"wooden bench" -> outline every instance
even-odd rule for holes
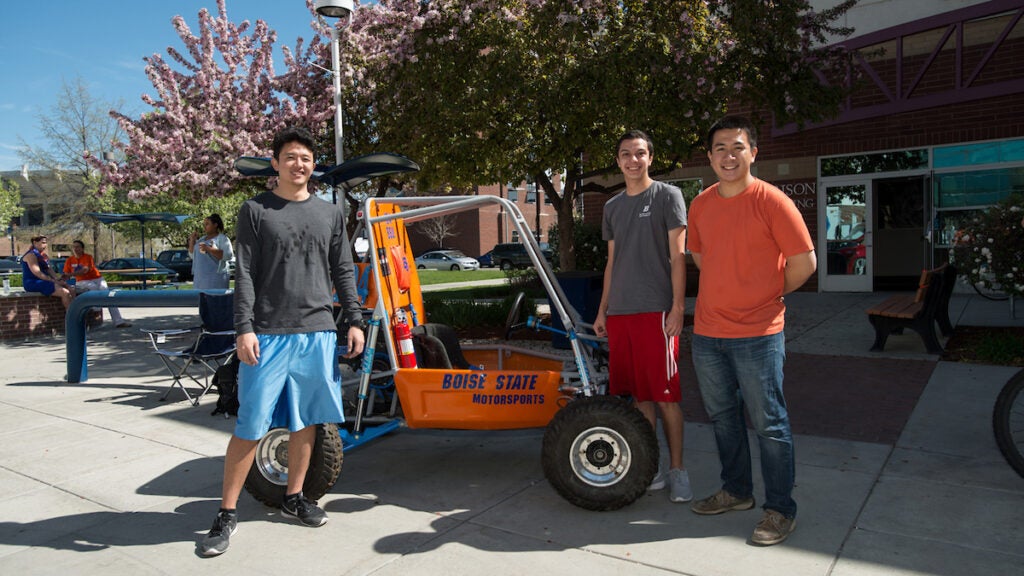
[[[948,314],[949,303],[956,279],[956,271],[953,266],[946,264],[935,269],[923,271],[917,292],[913,294],[894,296],[867,310],[868,318],[875,331],[875,339],[871,351],[882,351],[890,334],[901,333],[906,327],[916,331],[922,338],[928,352],[932,354],[941,354],[943,350],[935,331],[935,325],[938,324],[943,336],[950,336],[953,328]]]

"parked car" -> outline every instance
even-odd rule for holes
[[[525,245],[521,243],[502,243],[495,246],[493,250],[489,252],[493,265],[497,265],[503,270],[509,270],[513,268],[526,268],[532,266],[532,263],[526,249]],[[551,250],[542,248],[541,252],[545,259],[550,262],[553,254]]]
[[[481,268],[485,267],[488,268],[493,268],[495,265],[492,256],[494,251],[492,250],[482,255],[477,257],[479,263]]]
[[[858,237],[838,240],[828,240],[827,245],[827,262],[829,274],[854,275],[866,275],[866,247],[864,243],[864,236],[862,232]]]
[[[6,273],[21,272],[21,264],[7,259],[0,259],[0,273]]]
[[[165,267],[173,270],[178,273],[180,281],[188,281],[192,279],[192,267],[193,261],[191,255],[187,249],[173,249],[161,251],[155,260]]]
[[[460,251],[456,250],[435,250],[423,254],[415,259],[415,264],[418,269],[453,270],[475,270],[480,267],[479,262],[475,259],[467,256]]]
[[[167,281],[172,282],[178,280],[178,274],[173,270],[164,266],[152,259],[135,257],[129,257],[127,258],[114,258],[106,261],[98,265],[98,268],[106,274],[116,274],[121,270],[140,270],[145,268],[147,272],[146,275],[147,279],[151,280],[162,277]],[[135,273],[129,273],[128,275],[132,275]]]

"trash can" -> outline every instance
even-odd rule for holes
[[[556,278],[565,294],[569,304],[575,308],[584,322],[593,323],[597,315],[603,290],[603,273],[591,271],[573,271],[557,273]],[[568,338],[560,334],[552,334],[552,346],[558,349],[569,349],[571,346]],[[553,328],[564,329],[561,319],[554,310],[552,310],[551,321]]]

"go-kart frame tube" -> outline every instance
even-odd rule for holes
[[[506,199],[492,196],[453,197],[416,197],[368,198],[364,204],[363,213],[368,231],[376,224],[401,219],[407,223],[411,223],[470,210],[477,210],[495,204],[512,216],[512,221],[521,238],[525,239],[524,243],[532,263],[539,272],[538,276],[548,294],[553,308],[567,329],[567,334],[580,375],[581,383],[580,389],[585,396],[596,395],[596,387],[591,384],[592,365],[584,354],[576,333],[576,327],[585,325],[578,313],[570,304],[559,283],[552,281],[555,273],[542,255],[539,245],[522,213],[515,204]],[[370,217],[372,204],[392,204],[403,208],[399,213]],[[398,366],[398,359],[390,338],[385,338],[392,366]],[[379,264],[372,267],[376,286],[383,286]],[[368,235],[370,255],[377,254],[377,248],[373,233]],[[387,314],[378,304],[378,313],[383,323],[389,325]]]

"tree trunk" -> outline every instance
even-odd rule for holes
[[[557,207],[559,244],[559,263],[562,271],[572,271],[576,270],[576,247],[574,241],[574,219],[573,208],[574,202],[567,198]]]

